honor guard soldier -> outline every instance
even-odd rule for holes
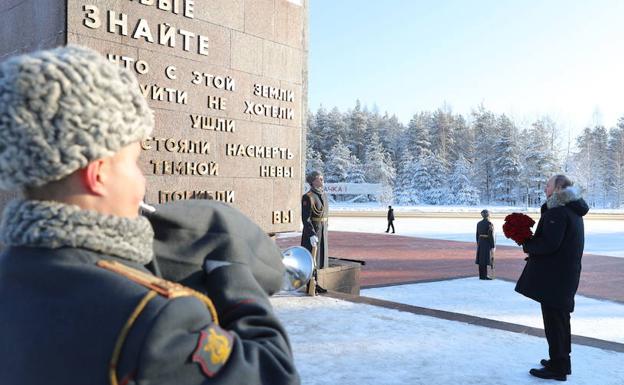
[[[495,243],[494,228],[489,219],[489,210],[482,210],[481,212],[482,220],[478,222],[476,232],[476,238],[477,246],[476,259],[475,263],[479,265],[479,279],[484,280],[490,280],[493,278],[488,276],[487,271],[487,267],[489,264],[494,272],[494,257]]]
[[[267,295],[281,285],[283,266],[256,268],[260,261],[281,261],[281,252],[255,225],[233,209],[209,201],[160,207],[149,219],[137,214],[145,191],[145,179],[139,167],[140,141],[149,136],[154,124],[153,116],[132,73],[114,64],[92,50],[77,46],[69,46],[10,58],[0,65],[0,189],[21,191],[25,197],[10,202],[4,209],[0,229],[3,252],[0,256],[0,376],[2,383],[17,385],[194,384],[299,384],[299,379],[285,331],[271,309]],[[154,248],[170,278],[176,276],[193,288],[159,278]]]
[[[302,215],[303,229],[301,241],[301,245],[311,252],[315,262],[315,269],[322,269],[329,266],[328,259],[327,227],[328,215],[328,199],[323,189],[324,183],[323,175],[317,171],[313,171],[306,176],[306,181],[310,186],[310,190],[302,196]],[[324,292],[325,290],[317,286],[316,292]]]

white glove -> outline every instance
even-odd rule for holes
[[[310,243],[312,247],[316,247],[318,243],[318,237],[314,235],[310,237]]]

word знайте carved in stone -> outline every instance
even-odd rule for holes
[[[226,156],[252,157],[259,158],[293,159],[294,155],[288,148],[265,146],[247,145],[226,143]]]
[[[175,161],[163,160],[150,160],[149,162],[152,166],[152,171],[154,175],[171,175],[194,176],[218,176],[218,163],[212,162]]]
[[[195,154],[210,155],[210,142],[199,140],[179,139],[154,137],[149,137],[140,142],[142,149],[147,151],[152,150],[159,152],[169,152],[191,154]]]
[[[234,203],[235,197],[234,191],[225,190],[223,191],[192,190],[190,191],[159,191],[159,198],[158,196],[159,203],[164,203],[172,201],[196,199],[202,199],[215,200],[226,203]]]
[[[154,43],[171,48],[176,48],[176,38],[178,35],[182,37],[182,51],[192,52],[192,42],[196,40],[196,53],[201,55],[208,56],[209,38],[200,34],[196,34],[190,31],[175,27],[168,23],[158,23],[158,33],[154,35],[146,19],[139,18],[136,22],[132,33],[130,37],[137,40],[141,39],[148,43]],[[106,10],[107,30],[110,33],[128,36],[128,15],[121,12],[118,13],[112,10]],[[102,21],[100,15],[100,9],[95,5],[83,5],[83,10],[85,13],[83,21],[84,26],[91,29],[99,29],[102,25]]]
[[[231,119],[220,118],[216,118],[202,115],[190,114],[191,123],[192,123],[191,127],[195,129],[210,130],[222,132],[235,132],[235,121]]]

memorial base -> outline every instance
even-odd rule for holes
[[[318,283],[321,287],[331,291],[333,291],[355,295],[359,295],[360,291],[360,279],[361,263],[348,261],[329,257],[329,267],[318,270]]]

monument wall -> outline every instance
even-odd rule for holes
[[[156,124],[153,135],[142,143],[141,165],[148,182],[146,201],[153,204],[188,199],[216,199],[240,209],[268,232],[294,231],[299,228],[299,206],[302,184],[303,145],[307,87],[307,0],[66,0],[9,0],[0,5],[0,27],[4,35],[0,48],[0,57],[20,52],[72,43],[88,46],[102,53],[114,62],[135,72],[142,91],[155,112]]]

